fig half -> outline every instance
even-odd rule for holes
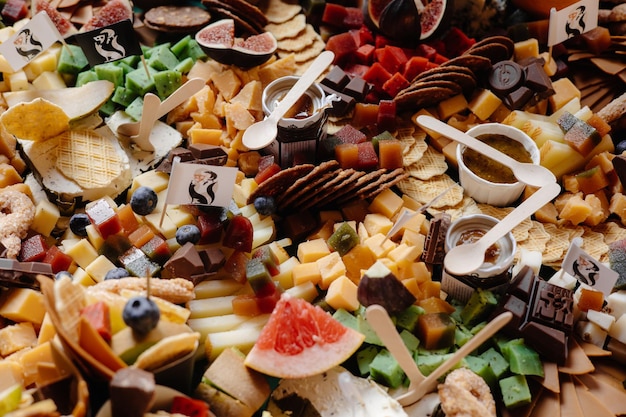
[[[221,19],[205,27],[196,33],[195,38],[198,43],[207,54],[211,58],[223,64],[234,65],[244,68],[248,68],[260,65],[269,60],[276,51],[278,45],[274,36],[269,32],[265,32],[245,38],[241,37],[235,37],[235,23],[233,19]]]

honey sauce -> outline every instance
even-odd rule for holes
[[[466,148],[463,153],[463,162],[473,173],[486,180],[495,183],[513,183],[518,182],[510,168],[471,149]],[[531,163],[532,159],[530,154],[521,143],[504,135],[498,134],[484,134],[476,137],[481,141],[504,153],[517,161]]]

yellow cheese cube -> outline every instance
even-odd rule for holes
[[[552,58],[550,54],[546,51],[547,52],[542,52],[539,56],[544,59],[544,63],[543,68],[546,73],[549,77],[551,77],[556,74],[558,67],[557,69],[557,64],[556,60]]]
[[[437,108],[439,116],[442,120],[446,120],[453,115],[461,112],[468,108],[468,102],[463,94],[459,94],[449,98],[438,103]]]
[[[79,267],[77,267],[75,271],[73,273],[73,281],[85,287],[91,286],[95,284],[96,284],[96,282],[83,268]]]
[[[20,363],[22,366],[25,385],[29,385],[37,380],[38,374],[38,363],[50,363],[54,364],[51,342],[49,341],[34,347],[23,354],[20,358]]]
[[[189,115],[192,119],[196,123],[188,129],[188,133],[193,129],[198,128],[215,129],[219,129],[223,126],[219,118],[225,116],[223,114],[218,116],[212,113],[206,112],[193,112]],[[214,107],[215,112],[216,107]]]
[[[375,213],[371,213],[366,215],[363,221],[365,228],[370,236],[372,236],[379,233],[385,235],[392,229],[393,223],[389,218],[381,214]]]
[[[22,366],[18,362],[7,360],[0,360],[0,392],[16,384],[23,385]]]
[[[291,241],[292,240],[288,239],[283,242],[274,240],[268,245],[271,252],[276,258],[279,264],[281,264],[289,259],[290,257],[289,253],[287,252],[281,244],[286,242],[287,246],[291,245]]]
[[[362,276],[360,271],[363,269],[367,269],[376,262],[376,257],[368,247],[360,244],[358,244],[342,257],[342,259],[346,268],[346,274],[355,284],[359,283]]]
[[[387,257],[395,262],[398,262],[402,260],[414,261],[421,255],[422,251],[419,247],[414,246],[410,246],[404,243],[403,242],[387,254]]]
[[[381,192],[373,199],[368,208],[373,213],[378,213],[384,215],[390,219],[400,210],[403,205],[403,200],[400,196],[390,189],[386,189]]]
[[[479,89],[474,94],[468,105],[469,110],[481,120],[485,121],[491,116],[502,103],[501,99],[488,89]]]
[[[297,256],[300,262],[303,263],[313,262],[329,254],[330,254],[330,249],[324,239],[318,238],[319,239],[314,239],[303,242],[298,245]]]
[[[363,243],[366,239],[370,237],[370,235],[365,227],[366,226],[362,223],[359,223],[357,227],[357,233],[359,237],[360,242]]]
[[[51,90],[62,89],[67,87],[64,80],[58,72],[45,71],[38,75],[32,82],[34,87],[39,90]]]
[[[0,43],[4,42],[14,35],[15,31],[15,29],[11,26],[7,26],[0,29]]]
[[[313,283],[309,282],[305,282],[297,286],[294,286],[286,290],[285,292],[291,295],[291,296],[304,299],[312,303],[319,295],[318,289]]]
[[[100,255],[85,268],[85,272],[91,276],[97,283],[103,281],[106,274],[109,270],[117,268],[105,255]]]
[[[0,355],[7,356],[17,351],[25,348],[34,346],[37,342],[37,338],[32,322],[19,322],[21,323],[12,324],[0,329]]]
[[[356,221],[350,220],[352,221],[347,221],[348,225],[356,232],[357,230],[357,226]],[[333,224],[333,232],[335,232],[344,222],[345,221],[341,221],[341,222]]]
[[[416,126],[419,126],[416,120],[419,116],[424,115],[428,116],[435,117],[435,114],[432,113],[425,109],[421,109],[415,113],[411,116],[411,119]],[[430,138],[435,139],[435,140],[439,138],[444,137],[441,134],[435,131],[429,129],[425,129],[420,126],[420,129],[426,132]]]
[[[4,188],[12,185],[17,184],[22,182],[22,178],[14,166],[13,166],[8,163],[0,163],[0,188]]]
[[[400,279],[402,283],[408,291],[418,299],[421,297],[421,291],[419,287],[419,284],[415,278],[411,277],[411,278]]]
[[[85,268],[98,257],[98,253],[91,243],[86,239],[81,239],[76,243],[64,252],[71,257],[81,268]]]
[[[44,198],[43,200],[39,201],[36,207],[35,216],[31,225],[31,229],[45,236],[50,236],[51,233],[60,217],[59,207]]]
[[[426,216],[422,213],[416,213],[412,210],[407,209],[403,208],[400,212],[397,218],[399,219],[404,213],[406,211],[411,211],[411,217],[405,222],[400,230],[402,234],[403,233],[408,230],[411,230],[419,233],[422,229],[423,223],[426,219]]]
[[[317,285],[321,280],[321,275],[319,267],[316,262],[308,262],[306,263],[301,263],[293,267],[292,272],[293,284],[297,286],[305,282],[311,282]]]
[[[217,146],[221,146],[221,139],[222,131],[223,130],[219,129],[193,128],[188,131],[189,138],[192,144],[205,144]]]
[[[169,183],[169,175],[166,173],[154,170],[151,170],[146,172],[135,177],[132,182],[129,191],[129,198],[136,189],[142,186],[150,187],[157,193],[167,188]]]
[[[195,223],[195,220],[192,214],[188,211],[177,205],[172,206],[168,205],[166,210],[166,214],[173,223],[178,227],[180,227],[184,225],[191,224]]]
[[[319,284],[320,288],[327,289],[332,282],[339,277],[346,274],[346,268],[338,252],[333,252],[315,261],[317,263],[321,277],[321,281]]]
[[[212,113],[216,98],[215,92],[210,86],[206,85],[198,92],[192,97],[195,101],[197,110],[202,113]]]
[[[410,230],[406,230],[404,233],[400,242],[401,244],[405,244],[409,246],[416,247],[420,254],[423,252],[425,239],[425,235],[416,231]]]
[[[521,41],[515,43],[514,48],[514,57],[515,61],[519,61],[526,58],[535,58],[539,56],[539,46],[537,38],[529,38],[529,39]]]
[[[381,258],[377,261],[379,262],[386,266],[393,275],[397,277],[398,273],[398,267],[397,263],[389,258],[384,257],[386,258]]]
[[[262,104],[262,95],[263,89],[260,81],[253,81],[246,83],[236,96],[232,98],[231,103],[238,103],[242,105],[245,109],[256,111],[263,111]]]
[[[56,334],[56,330],[52,322],[48,313],[46,313],[43,320],[42,324],[37,337],[37,344],[41,344],[48,341],[52,340]]]
[[[43,301],[43,294],[34,290],[26,288],[11,288],[0,300],[0,315],[10,320],[17,322],[30,322],[37,326],[41,325],[45,313],[45,309]]]
[[[572,224],[577,225],[585,221],[590,214],[592,210],[592,206],[582,198],[582,193],[577,193],[567,200],[563,208],[560,210],[559,215],[560,219],[569,220]]]
[[[390,251],[396,247],[396,243],[386,238],[384,234],[378,233],[367,238],[363,243],[366,247],[367,246],[378,259],[382,258],[387,255]]]
[[[30,76],[29,80],[33,80],[41,74],[45,72],[55,72],[57,65],[57,56],[53,53],[48,52],[46,51],[35,58],[28,63],[24,68],[25,73]]]
[[[293,278],[293,268],[300,264],[299,260],[294,256],[280,263],[279,273],[272,278],[284,289],[292,288],[295,284]]]
[[[418,201],[404,193],[401,197],[403,201],[403,208],[411,210],[416,211],[422,207],[422,204],[418,202]]]
[[[573,82],[566,77],[564,77],[552,82],[555,93],[549,97],[549,105],[553,113],[569,102],[573,99],[576,98],[580,99],[582,95],[580,91]]]
[[[227,131],[228,131],[231,137],[233,137],[237,130],[245,130],[256,121],[253,115],[240,103],[236,102],[237,103],[229,103],[225,105],[225,111]]]
[[[89,224],[86,228],[87,238],[93,247],[97,250],[103,245],[104,241],[103,237],[102,236],[93,224]]]
[[[157,230],[167,239],[175,237],[177,226],[168,216],[164,216],[161,222],[161,218],[162,217],[161,213],[154,213],[154,212],[144,217],[147,223],[148,223]]]
[[[347,276],[343,275],[336,279],[329,285],[325,300],[330,306],[336,310],[341,308],[350,311],[354,311],[358,308],[360,304],[357,298],[357,285],[350,280]]]
[[[31,86],[25,72],[22,70],[16,72],[5,75],[5,80],[8,84],[11,91],[20,91],[27,90],[31,88]]]

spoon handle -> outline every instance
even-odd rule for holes
[[[541,187],[525,200],[480,238],[478,242],[486,248],[490,246],[524,220],[530,216],[543,206],[549,202],[559,194],[561,190],[560,184],[554,182]]]
[[[326,69],[331,64],[334,59],[334,53],[330,51],[324,51],[318,56],[285,96],[272,111],[268,118],[277,121],[289,110],[313,83]]]
[[[416,120],[419,125],[427,129],[433,130],[476,151],[507,166],[517,165],[518,161],[489,145],[469,135],[464,132],[453,127],[431,116],[421,115]]]
[[[157,119],[159,119],[175,108],[185,100],[197,92],[206,84],[204,80],[200,78],[192,78],[187,81],[160,103],[157,115]]]

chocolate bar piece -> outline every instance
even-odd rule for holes
[[[350,80],[343,90],[343,93],[355,98],[357,100],[363,100],[368,93],[371,86],[361,77],[356,76]]]
[[[429,231],[425,239],[423,257],[424,262],[431,264],[442,264],[445,256],[445,243],[447,231],[451,223],[451,216],[447,213],[437,213],[431,221]]]
[[[348,75],[344,72],[342,68],[338,66],[334,66],[325,77],[321,80],[321,84],[327,86],[336,91],[340,91],[349,83],[350,79]]]
[[[328,114],[334,116],[340,116],[345,114],[352,110],[356,102],[355,98],[336,90],[322,84],[321,87],[327,96],[333,94],[340,99],[332,102],[332,108],[327,110]]]

